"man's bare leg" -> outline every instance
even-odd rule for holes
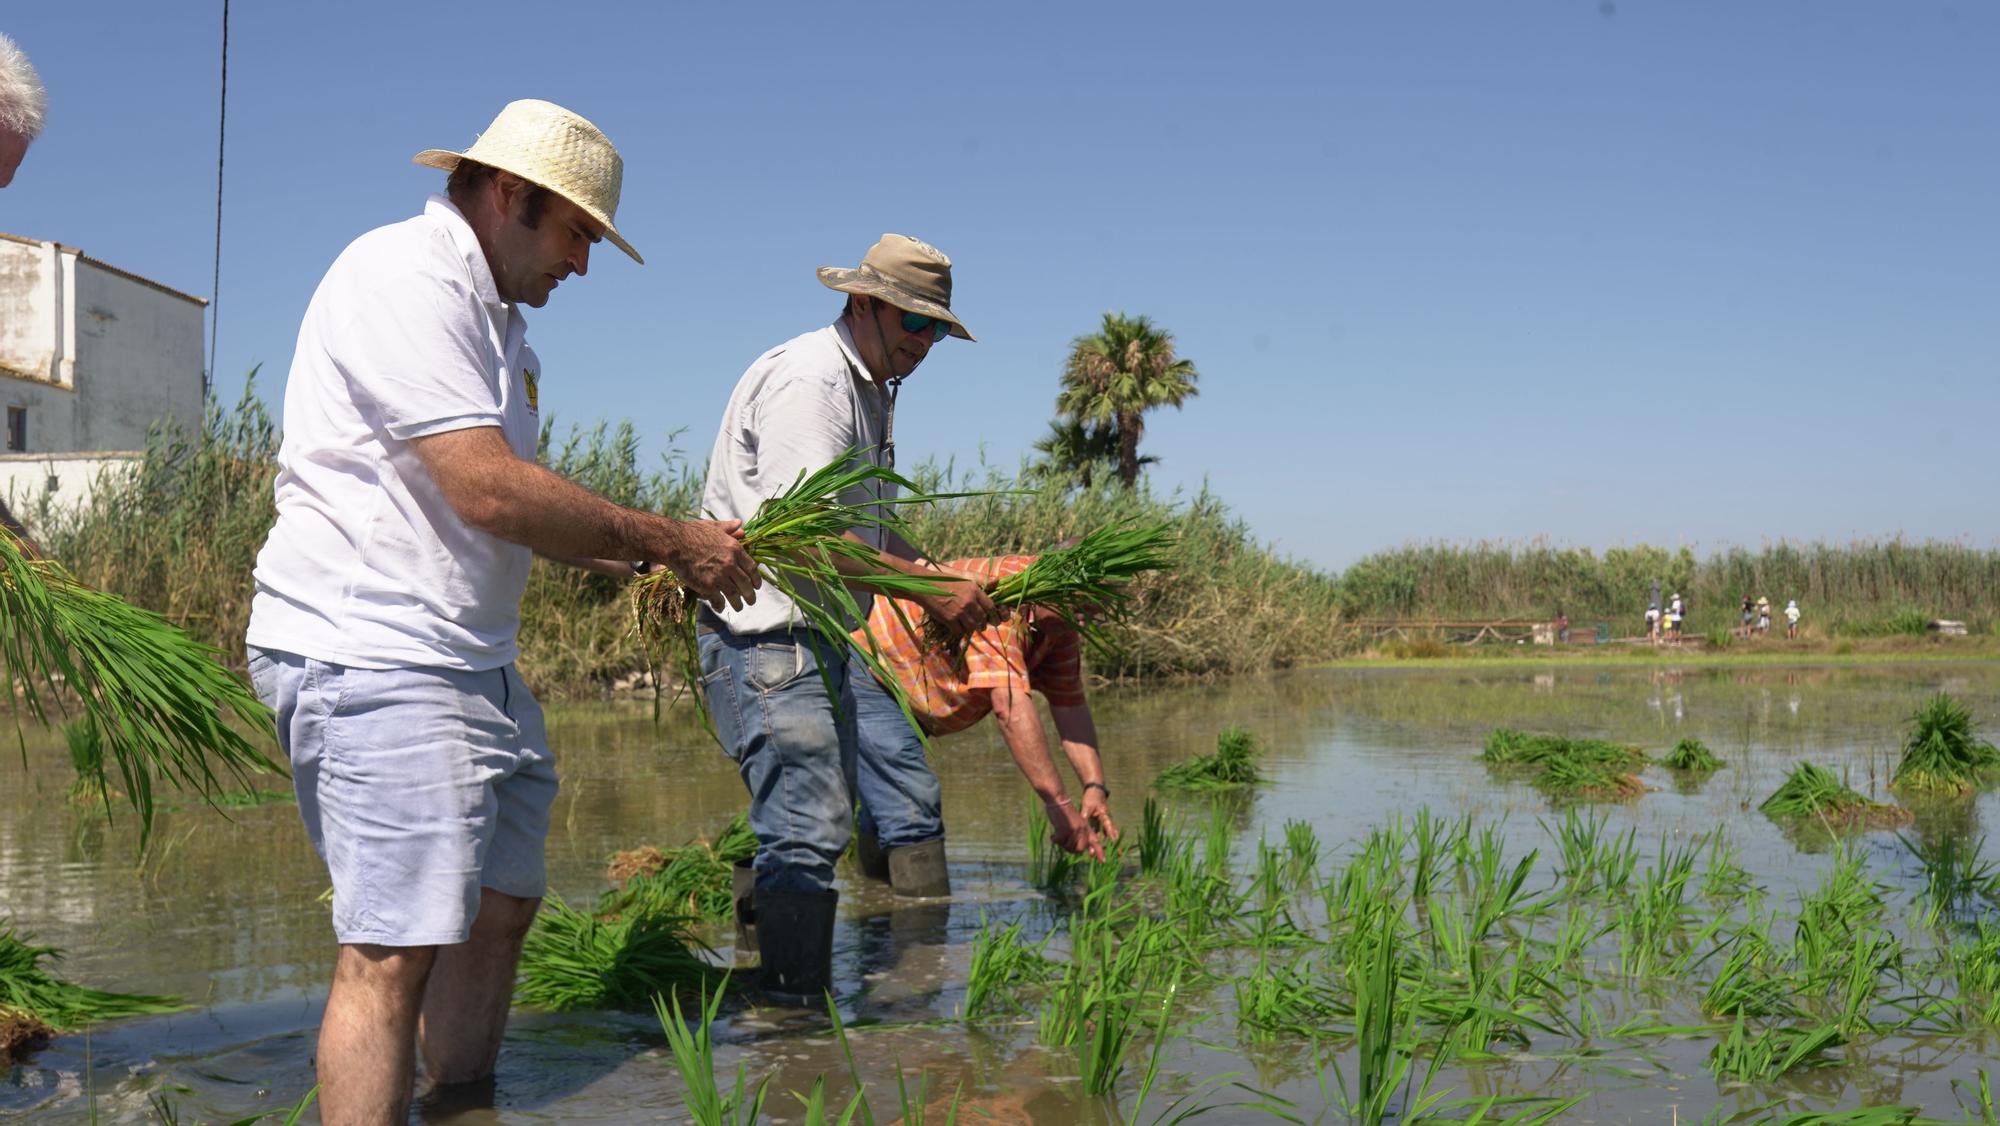
[[[538,898],[524,899],[482,887],[479,911],[467,942],[440,948],[423,1002],[418,1038],[426,1074],[434,1085],[447,1086],[480,1080],[492,1076],[503,1036],[521,948],[540,902]]]
[[[325,1126],[399,1126],[407,1120],[414,1078],[414,1042],[421,1002],[438,948],[344,944],[340,947],[318,1043],[319,1110]]]

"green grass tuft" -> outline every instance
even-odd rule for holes
[[[1830,771],[1808,762],[1800,762],[1779,788],[1758,807],[1761,811],[1775,818],[1788,819],[1816,819],[1836,828],[1893,826],[1910,820],[1909,811],[1875,802],[1848,788]]]
[[[1663,761],[1666,766],[1675,770],[1706,773],[1719,769],[1725,765],[1724,761],[1716,755],[1700,740],[1687,736],[1676,742]]]
[[[581,913],[551,894],[547,899],[523,945],[516,991],[521,1002],[556,1011],[604,1008],[644,1011],[655,1008],[657,996],[685,990],[694,995],[714,986],[725,975],[701,956],[708,949],[693,936],[689,916],[636,908],[613,918]]]
[[[1154,783],[1155,787],[1204,790],[1229,789],[1255,785],[1263,780],[1255,763],[1258,750],[1255,737],[1242,726],[1231,726],[1219,733],[1214,755],[1200,755],[1168,767],[1157,776]]]
[[[2000,764],[2000,752],[1990,743],[1978,739],[1970,709],[1942,692],[1923,703],[1911,717],[1909,734],[1904,743],[1903,754],[1890,785],[1900,793],[1965,795],[1974,792]]]

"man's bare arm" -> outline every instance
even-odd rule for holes
[[[1087,852],[1102,861],[1104,848],[1092,823],[1068,797],[1060,772],[1049,749],[1030,690],[1024,682],[1016,682],[1012,686],[989,689],[994,714],[1014,761],[1045,806],[1057,844],[1070,852]]]
[[[1105,785],[1097,732],[1090,707],[1086,704],[1051,706],[1050,711],[1065,754],[1085,789],[1081,805],[1085,818],[1115,841],[1120,834],[1108,808],[1108,789]]]
[[[740,607],[753,601],[758,578],[755,566],[743,549],[739,522],[679,521],[620,506],[540,466],[517,457],[497,427],[476,427],[413,439],[411,445],[455,512],[472,527],[548,556],[567,559],[644,559],[665,563],[699,597]]]

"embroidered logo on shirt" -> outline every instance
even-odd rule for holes
[[[538,413],[538,374],[532,369],[523,367],[522,371],[525,385],[528,408],[532,413]]]

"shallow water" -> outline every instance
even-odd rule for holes
[[[1317,828],[1327,868],[1376,826],[1421,807],[1505,825],[1511,856],[1551,846],[1540,824],[1550,806],[1528,786],[1492,776],[1476,757],[1486,732],[1499,725],[1637,743],[1658,754],[1683,735],[1699,737],[1731,763],[1702,788],[1680,793],[1657,767],[1645,777],[1656,790],[1629,804],[1598,806],[1617,831],[1636,825],[1642,854],[1724,824],[1745,865],[1780,905],[1827,868],[1824,840],[1790,838],[1753,808],[1804,757],[1845,773],[1852,787],[1882,799],[1903,719],[1928,693],[1948,689],[1990,725],[2000,721],[2000,665],[1712,669],[1498,667],[1473,670],[1320,671],[1218,685],[1099,692],[1095,701],[1117,816],[1135,834],[1147,782],[1166,764],[1211,748],[1220,727],[1241,723],[1259,735],[1271,784],[1258,790],[1237,831],[1239,857],[1295,819]],[[290,805],[165,813],[142,860],[129,814],[107,827],[101,811],[67,804],[68,763],[54,739],[30,735],[27,773],[13,754],[0,770],[0,916],[69,954],[58,973],[94,987],[179,994],[200,1006],[176,1017],[126,1022],[58,1041],[0,1078],[0,1117],[113,1122],[145,1119],[150,1095],[170,1094],[184,1120],[225,1120],[292,1102],[312,1084],[310,1051],[333,948],[321,895],[328,885]],[[878,1118],[892,1117],[896,1068],[930,1074],[932,1092],[963,1088],[967,1122],[1112,1121],[1119,1104],[1077,1095],[1075,1060],[1035,1045],[1032,1025],[968,1030],[955,1022],[973,937],[983,921],[1027,917],[1044,928],[1057,908],[1024,882],[1029,795],[991,724],[940,744],[955,896],[948,907],[912,908],[846,878],[835,955],[836,987]],[[1587,1059],[1526,1054],[1497,1063],[1446,1069],[1444,1081],[1468,1094],[1592,1090],[1564,1122],[1698,1121],[1717,1105],[1739,1110],[1790,1096],[1800,1108],[1896,1101],[1952,1110],[1951,1082],[1987,1064],[1992,1044],[1902,1037],[1847,1050],[1849,1064],[1751,1087],[1718,1084],[1702,1067],[1711,1040],[1673,1040]],[[645,704],[549,709],[564,780],[548,850],[553,889],[575,903],[596,897],[610,853],[641,844],[669,846],[712,831],[744,803],[732,766],[681,716],[656,727]],[[679,1121],[679,1083],[656,1020],[636,1015],[519,1013],[511,1024],[490,1106],[424,1106],[425,1122]],[[1168,1052],[1169,1096],[1195,1078],[1229,1072],[1292,1100],[1305,1120],[1333,1121],[1310,1057],[1285,1045],[1246,1048],[1237,1037],[1227,987],[1190,997],[1181,1016],[1209,1014]],[[739,1009],[718,1028],[720,1066],[776,1074],[769,1111],[797,1119],[793,1098],[823,1072],[836,1094],[848,1090],[845,1064],[822,1019]],[[1915,833],[1979,839],[1996,800],[1988,795],[1955,815],[1920,819]],[[1918,870],[1892,832],[1862,836],[1878,878],[1911,883]],[[1208,1120],[1268,1121],[1261,1113],[1223,1110]],[[1137,1067],[1121,1086],[1128,1112]]]

